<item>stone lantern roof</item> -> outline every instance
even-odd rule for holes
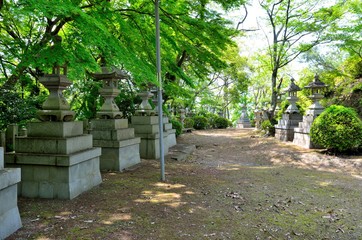
[[[120,69],[113,67],[110,69],[109,69],[106,67],[101,67],[102,72],[100,73],[93,73],[92,76],[97,80],[115,79],[125,79],[129,78],[129,75],[127,73]]]
[[[301,88],[297,85],[296,85],[294,81],[296,80],[293,78],[290,79],[291,82],[289,86],[284,90],[287,92],[294,92],[301,91]]]
[[[305,88],[316,89],[326,88],[329,85],[327,85],[321,81],[320,82],[319,75],[316,74],[313,82],[311,82],[306,86],[305,87]]]

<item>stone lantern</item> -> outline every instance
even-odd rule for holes
[[[71,111],[69,105],[67,101],[64,97],[62,91],[72,84],[71,83],[66,76],[67,72],[67,66],[66,65],[62,66],[54,66],[51,74],[46,74],[38,80],[48,89],[50,94],[42,106],[42,110],[38,110],[38,118],[42,121],[52,121],[65,122],[72,121],[75,115],[74,111]],[[63,72],[60,71],[63,70]]]
[[[304,88],[309,89],[310,89],[311,93],[311,95],[309,97],[313,102],[311,106],[308,109],[306,113],[307,116],[313,116],[317,117],[318,116],[323,112],[324,108],[324,107],[320,105],[319,101],[324,97],[322,93],[327,87],[327,85],[325,83],[321,82],[318,75],[315,75],[314,81],[310,83]]]
[[[118,96],[120,92],[119,87],[119,80],[128,78],[129,77],[126,73],[119,69],[114,68],[110,70],[106,67],[102,67],[102,73],[96,73],[92,74],[95,80],[102,81],[102,87],[99,92],[102,97],[104,98],[104,102],[100,109],[97,113],[97,118],[104,119],[117,119],[122,117],[122,114],[113,99]]]
[[[41,122],[29,122],[27,125],[28,132],[26,136],[18,136],[16,139],[15,152],[5,155],[5,161],[9,167],[21,167],[21,183],[19,186],[19,196],[34,198],[63,199],[72,199],[102,182],[99,165],[99,158],[101,154],[101,149],[93,146],[93,142],[92,135],[83,133],[83,121],[73,121],[75,113],[71,111],[69,105],[61,92],[71,84],[67,77],[67,66],[63,66],[55,65],[51,74],[46,74],[40,78],[40,82],[48,89],[50,93],[43,105],[43,110],[38,110],[38,116]]]
[[[325,83],[321,82],[318,75],[315,75],[314,81],[308,84],[305,88],[310,90],[312,94],[308,97],[314,102],[308,109],[305,116],[303,116],[303,121],[298,123],[298,127],[294,129],[294,136],[293,143],[306,148],[318,148],[311,140],[309,135],[311,126],[314,120],[323,112],[324,108],[320,105],[319,101],[323,98],[322,92],[326,89],[327,85]]]
[[[283,115],[282,114],[282,118],[278,120],[278,124],[274,126],[276,131],[275,134],[275,138],[282,141],[293,141],[294,137],[294,128],[298,126],[298,124],[302,119],[302,117],[296,105],[297,99],[298,101],[297,92],[301,90],[299,86],[295,84],[295,82],[294,78],[291,78],[291,82],[287,89],[285,89],[285,91],[288,95],[287,99],[290,104]]]
[[[295,79],[293,78],[290,79],[291,82],[289,86],[286,90],[286,91],[288,95],[287,99],[289,103],[290,104],[286,110],[286,113],[299,113],[299,109],[297,108],[296,103],[298,99],[297,94],[298,91],[301,91],[301,88],[297,85],[294,83]]]
[[[142,100],[142,101],[138,108],[135,112],[135,115],[149,115],[147,116],[155,115],[155,110],[153,110],[151,105],[149,102],[149,101],[154,95],[154,94],[147,90],[143,91],[142,91],[139,93],[138,94]]]
[[[237,128],[250,128],[251,126],[251,125],[247,112],[247,106],[244,104],[241,106],[242,112],[237,124]]]

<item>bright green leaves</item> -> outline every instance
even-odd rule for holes
[[[316,118],[312,125],[310,133],[311,134],[311,138],[314,143],[331,150],[342,152],[356,149],[362,145],[362,122],[356,113],[353,109],[337,105],[332,105],[325,110],[321,115]]]

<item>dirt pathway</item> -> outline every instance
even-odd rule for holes
[[[178,139],[178,143],[195,144],[198,149],[184,162],[168,161],[166,165],[166,182],[159,182],[159,162],[152,160],[143,160],[139,168],[130,172],[118,173],[108,172],[102,174],[103,182],[100,186],[70,201],[18,199],[24,227],[8,239],[158,239],[302,239],[362,239],[362,212],[361,207],[362,185],[362,157],[340,157],[325,155],[312,150],[307,150],[269,138],[258,137],[252,130],[222,130],[197,131],[184,135]]]

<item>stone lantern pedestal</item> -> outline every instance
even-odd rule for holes
[[[160,158],[160,146],[159,141],[160,137],[159,130],[159,123],[158,116],[131,116],[132,127],[135,129],[135,133],[137,137],[141,138],[140,147],[140,154],[141,158],[148,159],[156,159]],[[168,152],[167,136],[164,133],[164,154],[166,155]]]
[[[165,138],[164,144],[165,144],[167,149],[171,148],[171,147],[176,145],[177,144],[176,139],[176,129],[173,129],[172,127],[172,123],[169,122],[169,118],[165,116],[163,116],[163,130],[164,140]]]
[[[316,75],[314,80],[304,88],[311,89],[312,95],[308,98],[312,99],[313,103],[308,109],[305,116],[303,116],[303,121],[298,123],[298,127],[294,128],[294,136],[293,143],[300,146],[311,149],[312,148],[319,148],[319,146],[316,146],[311,140],[309,135],[311,126],[314,120],[323,112],[324,108],[320,105],[319,101],[323,98],[322,91],[328,86],[320,81],[318,75]]]
[[[118,69],[113,69],[109,70],[103,66],[102,73],[96,73],[92,76],[97,80],[102,81],[103,86],[100,92],[101,96],[105,99],[104,103],[97,115],[98,119],[91,120],[90,126],[90,132],[93,137],[93,145],[102,149],[102,153],[100,157],[100,170],[107,170],[122,171],[125,169],[140,163],[140,138],[135,136],[134,128],[130,128],[128,125],[128,119],[121,119],[122,115],[118,107],[114,102],[114,98],[118,95],[120,91],[118,87],[119,80],[129,77],[124,72]]]
[[[4,239],[13,233],[17,230],[22,227],[20,216],[17,204],[17,185],[20,181],[21,176],[21,172],[20,168],[16,168],[12,169],[8,168],[4,168],[4,149],[0,146],[0,239]]]
[[[146,91],[139,94],[143,100],[136,112],[136,115],[131,118],[132,127],[134,127],[136,136],[141,138],[140,149],[140,154],[141,158],[148,159],[156,159],[160,158],[160,143],[159,120],[158,111],[156,112],[152,108],[148,101],[154,94]],[[176,138],[174,129],[172,129],[172,125],[167,117],[163,116],[163,132],[164,154],[168,154],[169,148],[176,145]],[[157,106],[157,101],[154,100],[155,105]]]
[[[172,128],[172,123],[169,122],[169,118],[163,114],[163,127],[164,145],[165,145],[164,149],[168,149],[173,146],[176,145],[176,130]],[[156,116],[160,115],[159,114],[158,105],[158,92],[157,88],[154,88],[151,92],[153,95],[153,99],[152,101],[155,107],[154,111]]]
[[[88,134],[83,134],[83,122],[77,121],[72,121],[75,112],[70,111],[69,106],[61,93],[64,88],[70,84],[65,75],[66,69],[62,75],[58,67],[54,69],[52,74],[45,74],[41,80],[49,89],[50,93],[49,97],[45,102],[42,110],[38,111],[39,119],[44,122],[32,122],[27,125],[28,132],[27,136],[20,136],[16,138],[15,153],[7,153],[5,157],[6,165],[10,167],[21,167],[21,183],[19,186],[19,195],[32,198],[48,198],[71,199],[101,183],[101,177],[99,167],[99,157],[101,153],[101,149],[93,146],[92,136]]]
[[[251,124],[249,118],[247,114],[247,109],[246,105],[242,105],[242,112],[237,124],[237,128],[250,128],[251,126]]]
[[[298,102],[297,92],[301,90],[294,82],[294,81],[293,77],[291,80],[291,84],[289,86],[285,91],[289,94],[288,95],[287,99],[290,105],[288,107],[280,120],[278,120],[278,124],[276,125],[275,126],[275,138],[282,141],[293,141],[294,137],[294,128],[298,126],[299,122],[302,120],[302,116],[299,111],[299,110],[296,105],[297,100]]]

